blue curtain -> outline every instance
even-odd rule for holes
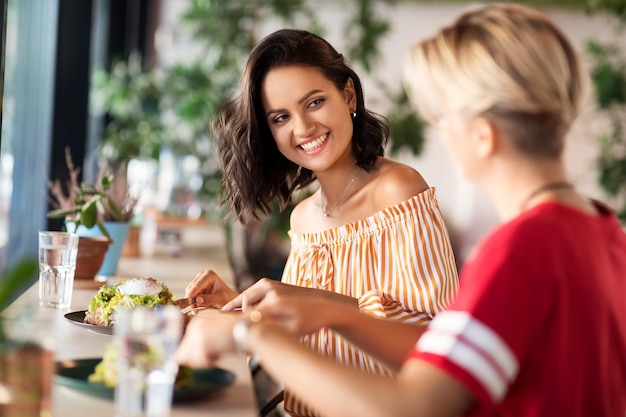
[[[59,0],[9,0],[10,6],[15,8],[17,19],[17,39],[7,38],[7,42],[16,42],[15,54],[13,63],[7,61],[7,65],[14,65],[10,80],[5,80],[5,95],[11,96],[14,103],[14,110],[12,120],[2,120],[11,124],[11,136],[2,140],[9,140],[14,160],[13,173],[13,188],[9,216],[9,235],[7,251],[7,265],[11,265],[16,261],[27,256],[37,256],[37,231],[46,227],[47,197],[46,175],[48,171],[52,128],[58,11]]]

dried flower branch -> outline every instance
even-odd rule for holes
[[[73,163],[69,147],[66,147],[65,151],[66,163],[67,169],[68,167],[69,178],[66,184],[66,189],[64,189],[59,179],[53,180],[48,180],[48,186],[50,193],[49,201],[54,208],[68,210],[75,207],[75,202],[78,196],[78,192],[79,184],[78,179],[80,172],[80,168],[76,168]]]
[[[75,167],[72,161],[69,148],[66,148],[66,163],[69,173],[69,179],[67,183],[67,190],[64,190],[59,180],[48,181],[51,205],[56,208],[48,213],[49,218],[63,218],[73,223],[77,227],[81,224],[88,228],[98,226],[103,235],[110,237],[109,233],[103,223],[105,221],[129,221],[132,217],[138,199],[129,193],[127,182],[119,180],[115,183],[115,177],[111,175],[99,175],[99,183],[95,186],[87,182],[78,183],[78,176],[81,170]]]
[[[107,168],[101,170],[99,176],[100,178],[107,177],[111,179],[108,191],[109,198],[117,207],[123,219],[122,221],[130,221],[134,215],[135,208],[139,201],[139,197],[132,194],[126,178],[125,172],[118,172],[116,176]],[[108,210],[102,213],[102,220],[107,221],[120,221],[120,219]]]

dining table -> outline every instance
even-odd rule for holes
[[[207,223],[181,231],[181,248],[173,255],[167,251],[155,252],[149,256],[121,257],[115,277],[97,277],[93,280],[77,280],[74,284],[71,308],[63,310],[41,307],[38,302],[38,283],[35,283],[2,312],[3,319],[15,319],[25,315],[29,316],[30,330],[37,341],[52,350],[57,367],[74,362],[102,358],[106,347],[113,339],[113,335],[95,331],[67,318],[78,312],[87,309],[92,299],[102,285],[111,285],[122,280],[138,277],[151,277],[164,283],[172,292],[175,298],[182,298],[187,284],[202,270],[211,269],[217,272],[227,284],[235,287],[232,269],[228,260],[224,235],[220,226]],[[170,417],[252,417],[258,414],[251,374],[246,355],[238,352],[222,356],[215,366],[232,378],[200,398],[195,398],[191,401],[173,402]],[[60,383],[55,374],[52,390],[52,408],[54,417],[115,417],[114,401],[110,398],[102,398]]]

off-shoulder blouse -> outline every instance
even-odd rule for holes
[[[454,255],[445,224],[433,188],[429,188],[416,196],[353,223],[315,233],[296,233],[290,230],[291,248],[281,281],[289,284],[327,290],[356,298],[362,312],[379,317],[408,322],[423,323],[429,322],[435,314],[447,306],[448,302],[458,289],[458,278]],[[354,347],[331,330],[323,329],[316,333],[302,338],[304,344],[325,356],[333,357],[338,361],[373,373],[392,376],[391,372],[380,363]],[[294,416],[315,416],[314,411],[293,397],[285,386],[285,410]]]

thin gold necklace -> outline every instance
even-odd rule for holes
[[[320,196],[322,201],[322,212],[325,217],[329,217],[331,213],[341,205],[346,194],[357,177],[360,171],[360,166],[357,166],[355,173],[340,196],[337,202],[330,210],[326,210],[325,205],[326,203],[324,202],[323,193],[320,192]]]
[[[540,194],[547,191],[559,189],[566,189],[575,188],[572,184],[566,181],[554,181],[556,182],[551,182],[543,185],[539,187],[532,192],[524,199],[520,205],[520,210],[524,211],[529,202],[534,198]]]

